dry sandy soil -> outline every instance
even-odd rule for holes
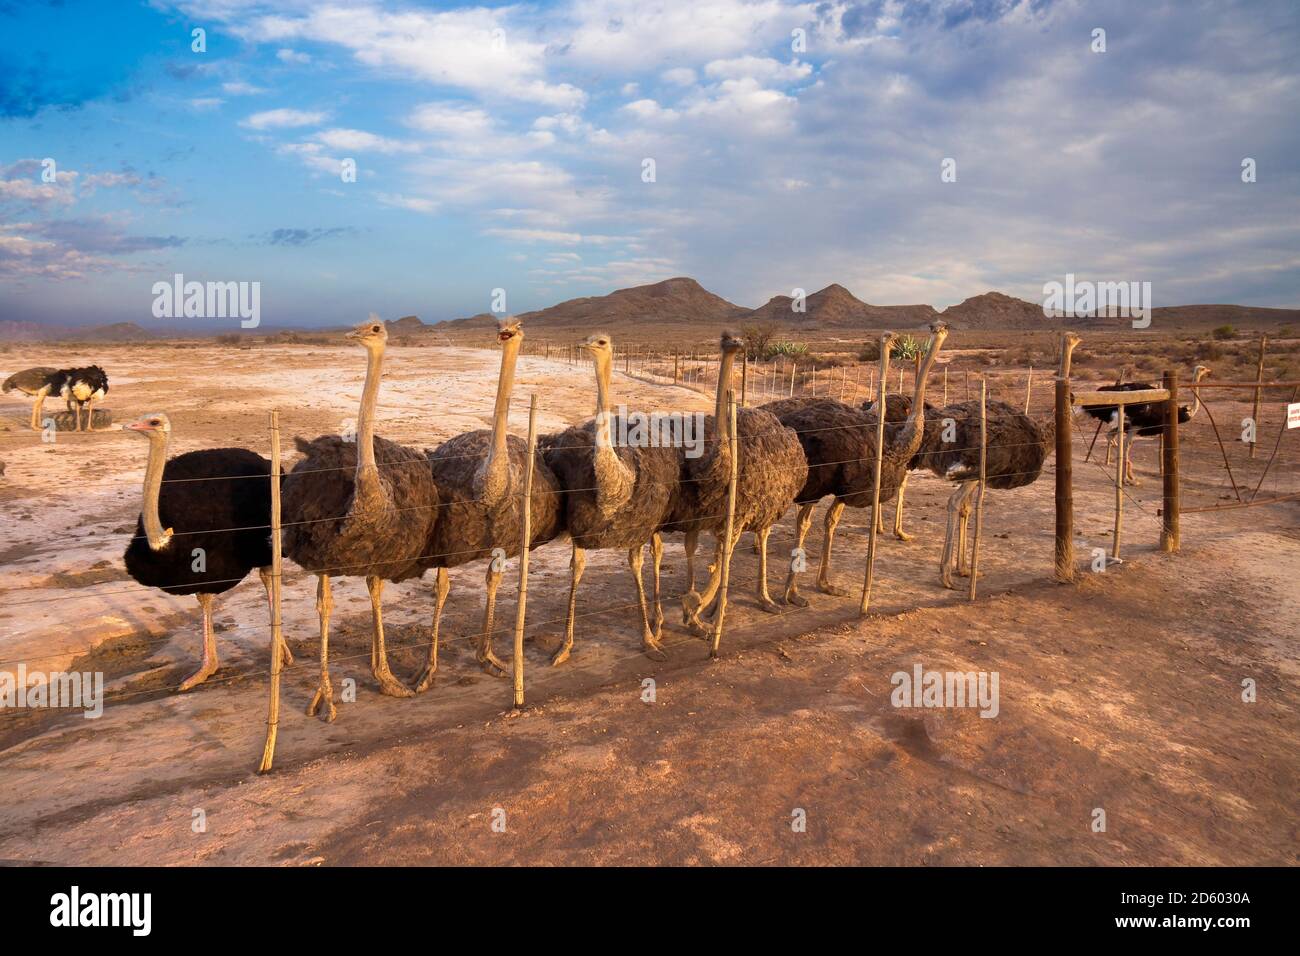
[[[528,595],[528,709],[511,713],[508,684],[478,671],[468,642],[482,615],[481,567],[453,570],[438,684],[412,701],[380,697],[368,672],[369,606],[359,580],[337,582],[332,653],[336,688],[352,677],[358,692],[332,725],[304,715],[316,677],[313,579],[286,563],[285,631],[298,662],[287,671],[275,772],[256,776],[266,718],[267,610],[255,575],[217,603],[221,672],[183,696],[172,689],[198,663],[197,604],[138,587],[119,561],[138,509],[145,442],[121,431],[61,436],[51,445],[25,429],[27,405],[6,398],[1,411],[0,666],[104,671],[111,701],[97,721],[65,712],[0,710],[0,859],[75,864],[627,863],[1248,864],[1297,862],[1299,502],[1185,517],[1182,553],[1157,553],[1159,489],[1149,445],[1136,457],[1143,479],[1125,516],[1124,563],[1065,587],[1051,583],[1052,466],[1035,486],[988,497],[978,603],[938,585],[946,483],[914,475],[907,500],[912,543],[881,539],[871,617],[858,619],[857,600],[809,593],[814,606],[772,618],[754,604],[755,559],[746,542],[736,553],[723,658],[712,662],[675,613],[685,571],[676,540],[665,555],[667,663],[639,655],[634,597],[621,554],[591,554],[581,599],[578,642],[569,665],[547,666],[561,633],[569,550],[561,542],[534,551]],[[267,409],[280,408],[286,437],[337,431],[355,414],[362,368],[355,348],[148,348],[115,351],[110,405],[119,422],[162,409],[174,419],[174,451],[236,444],[267,452]],[[494,351],[392,348],[381,402],[380,433],[420,448],[488,422],[497,361]],[[891,674],[926,669],[998,672],[1001,710],[993,720],[969,710],[899,710],[890,705]],[[524,431],[528,393],[540,393],[543,432],[590,414],[590,369],[531,356],[521,359],[511,426]],[[388,586],[385,597],[394,670],[410,677],[423,658],[432,601],[428,581]],[[1112,491],[1102,470],[1082,461],[1091,429],[1075,443],[1080,564],[1110,542]],[[1230,492],[1205,420],[1187,431],[1188,500],[1214,505]],[[618,399],[640,408],[707,409],[707,394],[617,376]],[[836,543],[836,577],[846,586],[861,581],[867,515],[848,511]],[[1296,489],[1296,442],[1285,443],[1261,495]],[[515,582],[512,561],[498,606],[499,648],[507,653]],[[778,567],[791,542],[788,516],[772,537]],[[51,356],[15,349],[5,366],[47,363]],[[1238,482],[1263,471],[1230,447]],[[1106,832],[1091,831],[1096,807],[1107,811]],[[1244,678],[1257,684],[1258,701],[1242,702]],[[806,813],[806,833],[791,828],[796,808]],[[1221,427],[1242,409],[1221,405]],[[97,358],[67,353],[61,365]]]

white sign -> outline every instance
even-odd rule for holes
[[[1300,403],[1290,403],[1287,407],[1287,429],[1300,428]]]

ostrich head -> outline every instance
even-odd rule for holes
[[[157,436],[165,440],[170,434],[171,426],[168,416],[164,413],[157,412],[143,415],[133,422],[121,425],[123,430],[132,431],[143,434],[152,440]]]
[[[1209,367],[1201,365],[1196,365],[1193,370],[1193,382],[1199,382],[1204,377],[1212,373],[1212,369]]]
[[[523,334],[522,323],[517,318],[511,317],[506,317],[498,321],[497,341],[503,345],[510,342],[517,337],[522,339]]]
[[[357,342],[368,349],[385,346],[388,339],[386,324],[374,313],[370,313],[367,320],[359,324],[346,334],[346,338],[351,341]]]
[[[612,341],[609,335],[605,333],[597,333],[590,336],[579,346],[586,349],[594,354],[603,355],[612,355]]]
[[[737,332],[730,330],[726,330],[721,334],[720,345],[721,350],[724,355],[733,355],[738,353],[744,349],[745,345],[743,337]]]

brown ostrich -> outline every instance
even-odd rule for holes
[[[32,408],[30,426],[32,430],[40,430],[39,417],[44,398],[51,390],[50,380],[59,370],[52,367],[32,367],[16,373],[6,378],[0,386],[0,391],[7,393],[16,390],[26,395],[37,399]]]
[[[438,514],[438,494],[423,454],[375,435],[375,410],[380,388],[387,333],[385,324],[373,315],[347,335],[367,351],[367,368],[354,442],[338,435],[324,435],[310,442],[296,440],[303,455],[283,482],[284,553],[318,578],[317,606],[321,638],[319,686],[306,712],[314,716],[323,704],[329,721],[336,716],[328,665],[329,621],[333,605],[330,581],[332,575],[365,578],[372,605],[373,624],[371,668],[382,693],[396,697],[411,697],[412,691],[396,679],[389,668],[382,619],[382,589],[385,581],[397,582],[420,576],[424,570],[421,560]]]
[[[910,415],[912,404],[911,396],[892,394],[886,396],[886,442],[891,444],[897,441]],[[905,491],[909,472],[920,467],[920,453],[909,459],[908,468],[900,482],[895,500],[893,531],[895,538],[904,542],[912,540],[913,536],[903,530],[903,511]],[[926,431],[923,436],[922,448],[934,424],[936,407],[926,401],[924,408]],[[860,407],[869,414],[870,420],[874,422],[875,400],[869,400],[862,403]],[[884,535],[883,514],[878,514],[876,518],[877,532]]]
[[[731,462],[727,393],[736,358],[744,349],[744,340],[730,331],[721,336],[721,362],[713,417],[705,419],[704,434],[708,450],[697,459],[683,456],[680,485],[665,530],[684,533],[688,572],[688,592],[683,598],[683,619],[698,636],[708,633],[700,614],[712,604],[719,591],[723,556],[736,542],[724,543]],[[736,439],[738,459],[733,534],[736,541],[745,530],[754,531],[759,557],[757,596],[761,609],[774,613],[781,611],[769,595],[767,579],[767,543],[771,529],[795,500],[795,494],[807,479],[808,466],[797,436],[768,411],[755,408],[737,409]],[[701,531],[715,534],[715,553],[708,584],[702,594],[694,589],[694,553]]]
[[[809,463],[808,478],[794,500],[800,505],[797,524],[797,549],[801,553],[816,504],[827,495],[834,496],[824,521],[823,546],[818,569],[817,586],[822,592],[843,597],[849,592],[828,580],[834,534],[845,507],[872,508],[875,482],[876,415],[828,398],[782,400],[765,406],[798,435]],[[909,463],[922,443],[924,398],[928,374],[948,333],[945,323],[934,322],[924,363],[918,373],[909,418],[891,440],[888,431],[882,455],[880,502],[894,498],[906,474]],[[792,562],[786,585],[785,601],[796,606],[807,606],[808,600],[798,593],[796,563]],[[893,334],[885,334],[881,342],[882,355],[893,345]]]
[[[960,483],[949,499],[945,542],[941,563],[941,577],[945,587],[953,588],[952,572],[967,575],[966,536],[971,507],[971,497],[979,485],[980,463],[980,404],[977,400],[948,405],[934,412],[938,427],[928,433],[920,455],[920,466],[947,480]],[[1037,481],[1047,457],[1055,451],[1055,418],[1037,420],[1026,415],[1020,409],[1000,401],[986,402],[986,487],[1008,491]],[[1072,331],[1062,334],[1059,376],[1068,380],[1072,353],[1080,340]]]
[[[624,548],[635,583],[641,612],[643,649],[654,659],[665,660],[658,638],[663,617],[660,599],[661,530],[669,519],[684,457],[682,448],[663,446],[615,447],[611,441],[611,427],[623,435],[626,424],[613,414],[610,380],[614,353],[610,336],[601,333],[590,336],[582,346],[592,353],[596,383],[596,418],[545,438],[544,457],[563,490],[565,519],[572,540],[571,581],[565,640],[551,661],[557,665],[567,660],[572,649],[577,590],[585,567],[585,550]],[[655,611],[652,625],[642,574],[645,543],[651,543],[654,569],[653,595]]]
[[[503,348],[492,428],[462,433],[425,455],[441,500],[440,514],[425,548],[423,567],[437,569],[434,627],[428,662],[417,680],[416,691],[424,691],[432,684],[437,668],[438,630],[441,612],[450,588],[446,569],[490,557],[486,574],[487,593],[483,629],[478,641],[477,660],[488,673],[504,677],[505,667],[493,652],[492,635],[497,590],[501,580],[504,560],[519,554],[522,518],[521,497],[528,459],[526,441],[507,433],[509,405],[517,358],[525,336],[517,319],[501,320],[497,337]],[[530,511],[530,551],[565,531],[560,484],[540,453],[535,455]]]

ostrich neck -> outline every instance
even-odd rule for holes
[[[373,494],[380,489],[378,470],[374,454],[374,418],[382,372],[383,347],[368,348],[367,369],[360,407],[356,440],[358,447],[355,481],[357,489],[363,496]]]
[[[723,449],[723,443],[731,437],[729,432],[730,420],[727,405],[727,397],[735,361],[735,353],[729,350],[723,352],[721,359],[715,404],[715,426],[719,440],[719,450]]]
[[[1062,353],[1058,373],[1060,378],[1067,380],[1070,378],[1071,373],[1072,353],[1075,347],[1075,343],[1066,342],[1063,345]]]
[[[1189,422],[1198,412],[1201,405],[1201,394],[1198,388],[1194,393],[1194,400],[1188,415]],[[1198,384],[1204,375],[1196,375],[1193,380],[1194,384]]]
[[[622,506],[630,499],[634,484],[634,479],[630,470],[614,450],[610,436],[611,391],[610,387],[611,369],[611,357],[607,354],[597,353],[594,361],[597,389],[597,397],[595,421],[596,431],[593,459],[593,469],[596,479],[596,496],[602,510],[607,512]]]
[[[509,402],[512,393],[516,361],[522,338],[517,334],[503,344],[501,365],[494,410],[490,449],[481,471],[483,486],[481,498],[495,502],[505,491],[508,484],[509,468],[507,448]]]
[[[895,456],[903,460],[910,460],[919,449],[923,439],[924,417],[924,400],[928,376],[943,340],[936,336],[932,336],[924,361],[917,373],[911,409],[904,428],[895,451]]]
[[[169,439],[166,434],[152,433],[149,436],[149,448],[144,483],[143,523],[150,548],[156,551],[165,548],[169,542],[170,536],[162,525],[159,512],[159,503],[161,486],[166,457],[166,452]]]

